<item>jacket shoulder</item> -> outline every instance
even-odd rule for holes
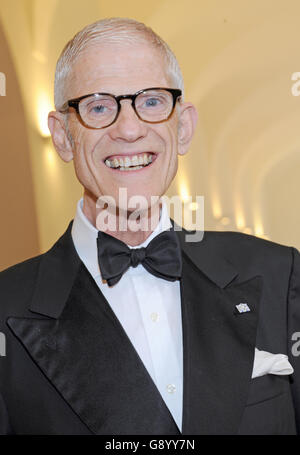
[[[245,248],[245,249],[254,247],[259,250],[268,251],[268,250],[272,251],[281,252],[284,254],[288,252],[291,248],[291,246],[287,246],[276,242],[251,235],[243,233],[232,231],[205,231],[204,236],[204,240],[211,243],[212,242],[219,246],[223,245],[226,247],[228,244],[230,247],[235,246],[239,248]]]
[[[5,297],[16,298],[20,297],[24,301],[27,296],[31,296],[35,284],[37,279],[41,263],[45,259],[55,257],[58,251],[60,251],[60,256],[64,257],[65,254],[69,254],[69,251],[74,247],[71,238],[71,233],[72,221],[71,221],[66,231],[52,246],[49,250],[44,253],[21,262],[10,267],[0,272],[0,303]],[[51,267],[55,268],[56,264],[51,263]]]
[[[40,262],[43,255],[39,255],[14,265],[0,272],[0,312],[5,311],[7,309],[16,309],[16,306],[23,305],[31,299],[37,277]]]
[[[62,277],[66,271],[73,270],[78,264],[79,258],[76,253],[71,235],[72,221],[71,221],[66,231],[53,245],[49,250],[44,253],[10,267],[0,273],[0,309],[1,319],[7,315],[12,314],[33,317],[29,309],[37,290],[38,283],[47,284],[48,288],[52,289],[56,289],[57,282],[56,279]]]
[[[218,251],[227,258],[230,258],[230,262],[236,263],[245,262],[250,263],[248,264],[254,263],[258,265],[266,265],[272,269],[273,267],[276,269],[280,266],[291,269],[294,258],[294,254],[298,254],[297,250],[293,247],[284,245],[268,240],[251,235],[230,231],[206,231],[203,240],[209,244],[209,249],[213,249]]]

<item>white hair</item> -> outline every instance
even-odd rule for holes
[[[166,42],[161,39],[153,30],[142,23],[132,19],[124,18],[107,18],[98,21],[85,27],[74,36],[65,46],[57,62],[55,75],[54,92],[54,100],[56,109],[59,110],[66,101],[66,89],[68,77],[72,70],[72,66],[77,58],[89,45],[101,43],[127,43],[131,44],[142,43],[147,43],[158,49],[162,54],[166,63],[166,71],[176,88],[181,89],[183,94],[184,87],[182,74],[177,60],[174,54]]]

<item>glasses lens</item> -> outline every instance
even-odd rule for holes
[[[136,110],[141,118],[146,121],[153,122],[158,122],[167,119],[171,113],[173,108],[173,97],[171,93],[167,91],[163,90],[146,90],[138,95],[135,101]]]
[[[112,97],[108,95],[94,95],[83,99],[79,104],[79,112],[82,119],[86,124],[92,127],[97,128],[101,128],[106,126],[113,122],[117,114],[118,110],[118,106],[116,100]]]

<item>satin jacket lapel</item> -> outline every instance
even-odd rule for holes
[[[183,434],[233,434],[237,433],[245,406],[252,373],[258,316],[258,306],[261,294],[262,280],[260,276],[250,277],[243,282],[239,282],[237,271],[206,242],[193,243],[187,244],[184,239],[186,231],[178,232],[181,242],[183,254],[183,272],[181,284],[183,335],[184,373]],[[245,301],[252,311],[239,314],[234,306]]]
[[[9,326],[25,347],[35,362],[87,427],[95,434],[149,434],[179,434],[175,423],[152,380],[126,334],[95,282],[77,256],[73,246],[69,228],[67,232],[49,253],[43,257],[39,272],[38,283],[31,307],[34,318],[22,318],[10,317],[7,322]]]

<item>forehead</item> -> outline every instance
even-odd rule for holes
[[[170,87],[171,82],[167,74],[165,60],[161,52],[149,44],[129,44],[117,44],[93,45],[86,49],[76,60],[73,66],[70,77],[68,81],[68,98],[74,98],[82,95],[101,91],[112,93],[116,95],[123,94],[132,93],[145,88],[160,86],[165,87]]]

